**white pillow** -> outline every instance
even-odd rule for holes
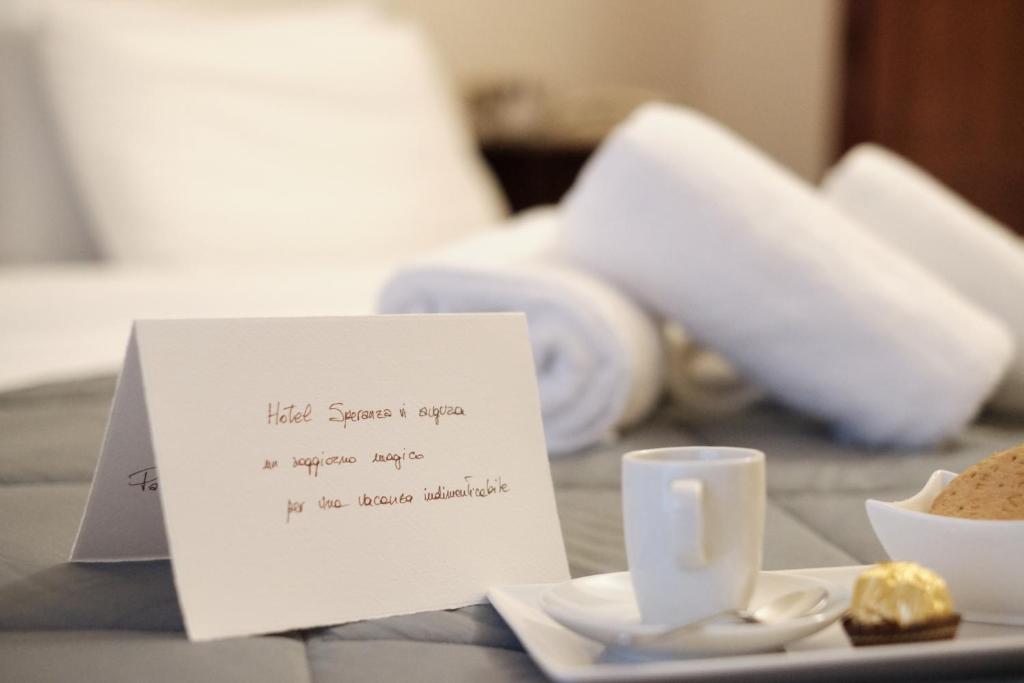
[[[108,255],[120,260],[180,262],[328,261],[343,264],[415,252],[460,237],[500,217],[501,205],[460,118],[457,103],[422,34],[412,25],[388,20],[361,6],[325,4],[286,9],[218,12],[112,1],[79,0],[52,5],[43,44],[49,85],[76,175]]]

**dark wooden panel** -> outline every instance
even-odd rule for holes
[[[875,141],[909,157],[974,203],[1017,230],[1024,233],[1024,0],[848,0],[842,143],[841,152],[861,141]]]
[[[516,212],[533,206],[557,203],[571,186],[580,170],[592,152],[593,147],[519,144],[492,145],[482,146],[483,155],[497,178],[507,198],[510,210]]]

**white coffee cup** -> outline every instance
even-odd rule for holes
[[[643,622],[655,624],[682,624],[726,610],[747,608],[761,566],[765,509],[765,464],[763,452],[754,449],[698,446],[633,451],[622,456],[622,482],[624,525],[629,569]]]

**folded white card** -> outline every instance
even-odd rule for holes
[[[71,561],[113,561],[170,557],[186,628],[193,641],[277,631],[478,603],[494,584],[563,581],[568,573],[545,447],[525,318],[520,313],[336,318],[137,321],[128,348],[90,496]]]

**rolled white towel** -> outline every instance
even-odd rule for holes
[[[744,374],[789,405],[832,422],[842,437],[873,444],[914,445],[934,442],[954,433],[970,420],[1004,373],[1012,354],[1012,339],[1003,325],[878,239],[822,197],[815,190],[731,132],[693,111],[654,103],[638,110],[604,142],[563,203],[563,245],[575,260],[616,283],[643,304],[680,323],[696,339],[722,353]]]
[[[880,238],[942,279],[1007,325],[1016,339],[1017,353],[1010,370],[989,403],[1000,410],[1024,414],[1024,241],[1005,226],[977,209],[914,164],[875,144],[861,144],[848,153],[823,179],[822,190],[832,202],[857,219]]]
[[[383,286],[378,308],[382,313],[428,313],[524,311],[527,316],[536,369],[548,451],[555,455],[577,450],[613,436],[617,429],[635,423],[651,412],[663,388],[664,353],[658,324],[640,308],[609,285],[562,262],[556,253],[557,211],[549,208],[529,212],[505,225],[458,243],[401,269]]]

